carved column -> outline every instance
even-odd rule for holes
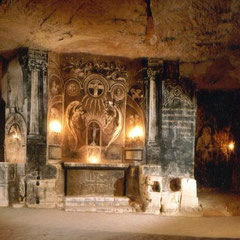
[[[46,73],[47,71],[47,52],[39,50],[30,49],[28,52],[28,77],[29,75],[28,84],[28,97],[29,101],[28,108],[28,126],[27,149],[27,153],[28,165],[31,172],[38,172],[38,174],[43,175],[40,172],[40,168],[45,165],[46,161],[46,128],[47,116],[46,112],[47,104],[47,91],[46,87],[47,77]]]
[[[47,53],[34,50],[29,50],[29,64],[28,62],[29,69],[31,73],[31,85],[30,106],[30,117],[29,134],[32,135],[39,135],[40,133],[40,114],[41,104],[44,100],[40,98],[40,94],[42,97],[42,92],[43,90],[42,85],[47,85],[43,83],[47,80],[45,79],[41,79],[47,74],[45,74],[47,66]],[[42,82],[39,81],[41,80]]]
[[[158,164],[159,162],[160,150],[159,127],[159,113],[160,105],[159,94],[161,86],[161,81],[163,73],[163,61],[160,59],[148,59],[148,66],[147,70],[148,82],[147,94],[148,98],[147,107],[148,105],[148,111],[147,122],[148,120],[147,129],[147,162],[150,163]]]
[[[151,144],[156,142],[157,138],[158,127],[157,124],[157,98],[156,100],[157,95],[156,90],[157,92],[156,85],[156,81],[155,79],[157,71],[155,71],[150,68],[148,69],[149,85],[149,109],[148,132],[148,144]]]

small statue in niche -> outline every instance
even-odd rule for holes
[[[88,131],[88,145],[93,146],[100,146],[100,129],[99,125],[95,122],[93,122],[89,124]]]
[[[20,128],[19,127],[17,124],[13,124],[10,128],[6,139],[6,155],[7,161],[15,163],[24,161],[23,158],[24,155],[23,150],[23,140]]]
[[[52,82],[51,91],[52,95],[56,95],[60,93],[60,85],[59,84],[56,80],[52,80]]]

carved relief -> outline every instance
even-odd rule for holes
[[[105,170],[81,170],[79,171],[75,170],[71,170],[68,175],[68,179],[67,183],[68,183],[67,189],[68,189],[67,195],[84,195],[95,194],[117,196],[122,196],[123,194],[123,187],[124,171],[118,170],[113,171]]]
[[[135,80],[136,81],[132,81],[132,84],[128,93],[127,102],[126,114],[125,141],[125,146],[128,148],[141,148],[144,146],[145,142],[145,115],[144,117],[145,101],[144,103],[145,98],[143,88],[145,87],[143,86],[144,82],[143,81]]]
[[[143,102],[144,98],[144,92],[141,86],[137,85],[133,85],[135,86],[132,86],[129,92],[129,94],[133,100],[139,104],[141,104]]]
[[[85,122],[86,116],[86,112],[82,105],[79,101],[73,101],[73,102],[69,104],[66,110],[66,118],[65,118],[68,129],[70,133],[70,135],[68,135],[68,145],[73,147],[73,150],[75,150],[80,146],[85,144],[86,140],[86,127]]]
[[[141,76],[131,79],[128,77],[137,74],[133,71],[127,71],[125,59],[113,60],[106,61],[107,57],[72,54],[70,55],[61,55],[58,60],[50,59],[50,64],[51,72],[49,76],[49,94],[51,105],[49,112],[49,122],[53,113],[57,116],[57,108],[59,115],[63,114],[62,131],[62,155],[64,161],[79,161],[86,162],[94,155],[100,162],[114,161],[122,161],[122,151],[126,140],[125,135],[128,133],[124,130],[128,125],[130,129],[137,125],[142,128],[143,134],[140,145],[144,146],[145,122],[144,111],[145,103],[144,88]],[[63,109],[62,113],[54,103],[57,97],[62,94],[62,104]],[[138,61],[139,68],[143,68],[142,67]],[[61,65],[57,64],[58,61]]]
[[[64,96],[65,108],[65,114],[67,131],[65,131],[64,140],[67,144],[63,151],[66,158],[71,158],[75,156],[80,160],[85,161],[93,154],[104,161],[113,158],[121,160],[122,155],[120,146],[116,153],[114,145],[122,145],[124,140],[122,136],[124,127],[124,119],[126,103],[126,88],[125,84],[127,75],[125,67],[116,64],[112,62],[108,63],[104,62],[96,63],[89,61],[85,63],[83,61],[72,58],[68,58],[63,67],[66,75],[73,77],[65,83],[65,87],[66,95]]]
[[[181,107],[194,107],[193,101],[191,98],[192,95],[193,97],[193,93],[190,92],[192,91],[184,85],[180,83],[182,82],[170,80],[165,80],[164,85],[164,92],[165,96],[164,98],[163,107],[176,107],[174,108]]]
[[[6,161],[14,163],[24,163],[26,159],[26,125],[24,120],[20,114],[15,114],[10,116],[6,122],[5,141],[5,143]]]
[[[161,110],[161,135],[162,139],[161,144],[161,151],[163,167],[165,168],[165,172],[172,168],[173,162],[180,169],[178,173],[176,169],[174,174],[178,175],[183,173],[193,174],[194,141],[193,143],[195,128],[195,100],[194,89],[192,83],[186,79],[174,80],[170,80],[168,79],[163,81],[162,86],[162,96],[163,106]]]
[[[43,51],[41,51],[34,49],[30,49],[29,52],[29,57],[28,66],[30,70],[30,71],[35,70],[40,70],[46,72],[47,70],[47,53]]]
[[[128,75],[126,70],[126,66],[122,65],[117,65],[113,62],[108,63],[106,62],[94,63],[91,61],[84,63],[80,59],[72,57],[66,57],[65,62],[63,66],[63,70],[67,73],[69,73],[78,76],[76,77],[84,78],[89,75],[95,73],[100,74],[105,76],[105,78],[109,80],[120,81],[126,82]]]
[[[66,93],[70,96],[74,96],[78,95],[80,91],[80,87],[79,83],[75,80],[69,80],[66,84]]]
[[[59,63],[58,55],[53,53],[49,53],[48,70],[48,98],[49,96],[48,103],[48,125],[47,123],[48,129],[47,139],[48,147],[48,158],[56,160],[56,159],[61,160],[61,145],[62,141],[63,121],[63,91],[64,87],[63,75]],[[58,124],[58,132],[52,130],[51,127],[54,122]]]

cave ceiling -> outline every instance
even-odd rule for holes
[[[239,68],[240,44],[240,0],[90,0],[0,0],[0,54],[5,56],[14,49],[21,47],[28,47],[39,48],[57,52],[84,52],[94,54],[121,56],[132,58],[145,57],[155,57],[176,60],[186,63],[194,63],[193,70],[199,62],[207,62],[205,68],[211,68],[210,64],[219,66],[224,61],[231,65],[227,71],[232,71],[232,68]],[[184,65],[184,71],[191,71]],[[234,76],[239,74],[238,70],[235,71]],[[239,78],[235,84],[239,84]],[[216,62],[219,58],[220,63]]]

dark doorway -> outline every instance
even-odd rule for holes
[[[4,162],[4,147],[5,131],[5,104],[4,100],[0,97],[0,162]]]
[[[226,191],[235,190],[239,191],[240,175],[238,171],[240,168],[240,156],[239,152],[240,136],[240,100],[240,91],[199,91],[197,95],[198,108],[197,113],[196,142],[195,147],[196,149],[195,154],[195,176],[199,187],[208,187]]]

